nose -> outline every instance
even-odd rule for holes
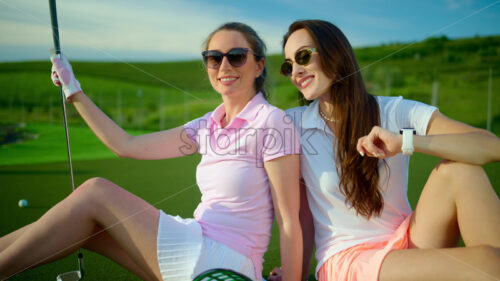
[[[224,56],[221,62],[221,64],[219,68],[220,69],[228,69],[232,68],[232,65],[230,64],[228,59],[227,56]]]
[[[291,77],[295,77],[300,76],[304,74],[304,68],[303,66],[298,64],[295,62],[293,62],[292,65],[292,70]]]

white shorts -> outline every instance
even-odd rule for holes
[[[209,269],[218,268],[230,269],[244,274],[255,281],[255,270],[251,259],[223,244],[209,238],[203,236],[201,226],[193,219],[183,219],[178,216],[174,217],[166,214],[160,210],[157,244],[157,251],[160,270],[162,275],[163,281],[190,281],[199,274]]]

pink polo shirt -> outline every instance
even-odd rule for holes
[[[260,92],[248,102],[244,108],[225,128],[221,128],[220,122],[226,112],[223,104],[205,115],[188,123],[184,126],[189,136],[197,145],[202,158],[197,168],[197,182],[202,194],[201,201],[194,213],[194,218],[202,225],[203,235],[226,245],[252,259],[256,272],[256,278],[261,279],[263,258],[270,240],[273,220],[273,207],[268,178],[263,163],[279,157],[291,154],[299,154],[300,150],[299,138],[292,120],[285,115],[284,111],[269,104]]]

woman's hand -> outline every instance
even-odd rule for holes
[[[51,50],[51,55],[50,59],[52,63],[51,76],[53,83],[57,86],[62,86],[63,91],[66,98],[69,103],[70,97],[75,94],[82,92],[80,84],[76,79],[73,73],[72,67],[69,62],[65,56],[61,54],[60,56],[56,54]]]
[[[280,267],[276,267],[270,272],[270,276],[268,277],[268,281],[280,281],[282,280],[281,276],[282,277],[281,269]]]
[[[394,133],[383,128],[378,126],[374,126],[368,135],[365,136],[358,139],[357,146],[357,150],[362,156],[366,155],[372,157],[380,158],[382,159],[386,158],[391,157],[401,152],[402,139],[401,135]]]

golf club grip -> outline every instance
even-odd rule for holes
[[[61,54],[59,37],[58,26],[57,14],[56,5],[56,0],[49,0],[50,13],[51,17],[52,30],[54,45],[55,50],[56,54]]]

